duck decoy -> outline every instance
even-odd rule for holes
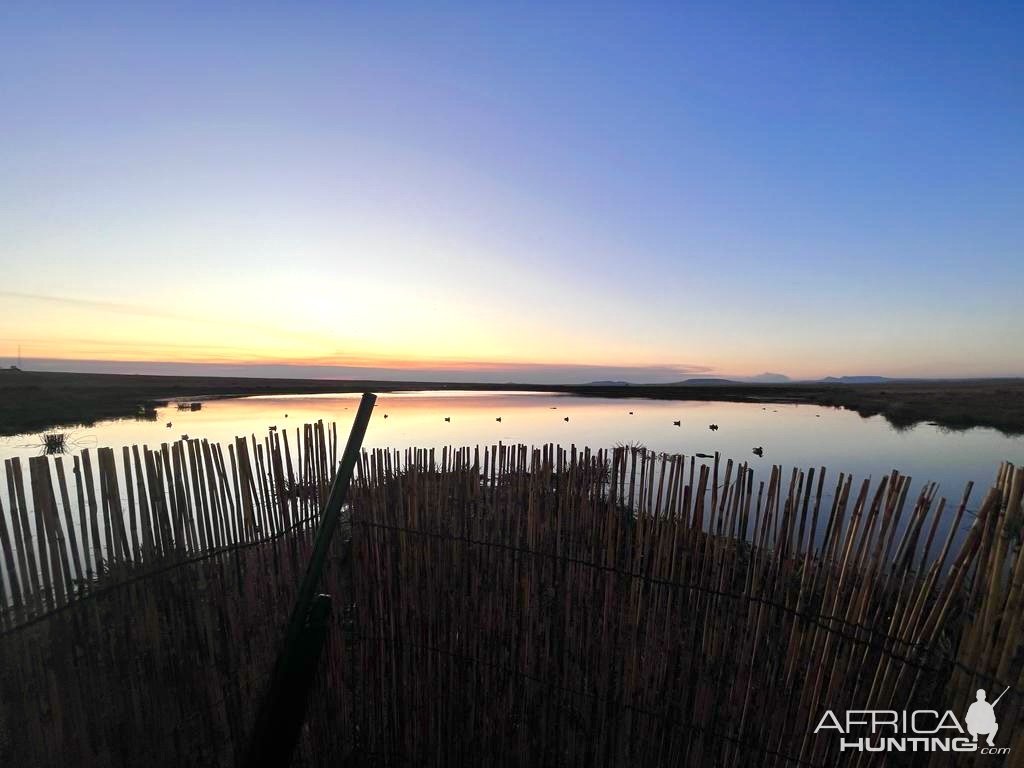
[[[712,431],[717,431],[719,428],[717,424],[710,424],[708,428]]]
[[[753,448],[752,451],[753,454],[759,457],[763,457],[764,451],[763,447],[759,446]]]
[[[565,422],[569,422],[569,417],[567,416],[563,418]]]
[[[451,421],[451,417],[444,417],[444,421],[446,422],[450,422]]]
[[[679,420],[675,420],[677,421],[673,421],[673,425],[678,427],[681,426],[681,421]]]
[[[500,417],[496,417],[495,421],[500,423],[502,420],[502,418]]]

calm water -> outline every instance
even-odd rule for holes
[[[1000,460],[1024,463],[1024,437],[1009,438],[987,428],[954,433],[925,424],[897,432],[881,416],[865,419],[852,412],[815,406],[605,399],[530,393],[482,393],[450,392],[381,395],[366,440],[366,447],[432,447],[521,442],[538,445],[548,442],[597,448],[638,442],[654,450],[689,454],[721,452],[724,457],[748,461],[765,479],[773,462],[788,468],[828,467],[830,478],[840,471],[877,478],[895,468],[912,477],[915,492],[926,480],[940,482],[940,494],[957,501],[967,480],[976,481],[975,503],[993,478]],[[71,449],[141,444],[158,445],[186,434],[219,442],[254,433],[261,438],[271,424],[283,429],[319,419],[338,422],[340,449],[355,411],[359,395],[316,395],[255,397],[205,401],[201,411],[179,411],[172,405],[158,410],[156,421],[114,421],[68,431]],[[0,439],[0,458],[38,455],[40,437],[33,435]],[[753,446],[764,447],[763,459],[751,454]],[[712,422],[720,426],[716,433],[707,428]]]

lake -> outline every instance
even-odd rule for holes
[[[365,447],[433,447],[504,443],[542,444],[547,442],[596,448],[639,443],[653,450],[685,454],[721,452],[723,457],[749,461],[759,479],[766,479],[772,464],[803,468],[826,466],[830,477],[841,471],[875,479],[895,468],[912,477],[914,493],[927,481],[936,481],[951,503],[957,502],[967,481],[975,481],[974,504],[994,478],[1000,461],[1024,462],[1024,437],[1008,437],[994,430],[979,428],[954,433],[925,423],[906,430],[896,430],[882,417],[863,418],[853,412],[820,406],[589,398],[561,394],[485,392],[428,392],[381,394],[367,434]],[[174,404],[158,409],[155,421],[118,420],[67,430],[70,450],[140,444],[155,446],[186,434],[223,442],[254,433],[261,438],[272,424],[283,430],[319,419],[338,422],[340,451],[359,400],[357,394],[270,396],[206,400],[198,411],[178,411]],[[0,459],[41,453],[39,434],[0,438]],[[751,454],[755,446],[764,447],[763,458]]]

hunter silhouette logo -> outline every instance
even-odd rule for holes
[[[986,692],[983,688],[977,691],[975,702],[971,704],[965,717],[968,731],[977,743],[979,735],[987,735],[986,741],[989,747],[994,747],[994,737],[998,730],[998,723],[995,716],[994,708],[1009,689],[1009,685],[998,698],[990,704],[986,701]]]
[[[1010,747],[995,747],[994,739],[999,729],[994,709],[1009,690],[1009,686],[990,704],[984,689],[979,689],[962,722],[954,712],[923,709],[910,711],[882,710],[847,710],[842,718],[830,709],[826,711],[814,729],[814,733],[834,731],[839,738],[839,751],[890,752],[974,752],[983,755],[1004,755],[1010,753]],[[980,736],[985,736],[985,744],[979,744]]]

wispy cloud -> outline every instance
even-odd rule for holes
[[[214,318],[135,304],[104,300],[88,299],[70,296],[42,294],[4,290],[0,290],[0,297],[30,302],[48,304],[134,317],[150,317],[167,319],[205,326],[213,324],[253,331],[278,337],[304,340],[332,346],[337,343],[337,339],[328,337],[324,334],[310,331],[297,331],[265,324],[234,320],[219,317]]]
[[[82,299],[73,297],[48,295],[4,290],[0,290],[0,297],[4,297],[29,301],[88,309],[128,315],[158,317],[183,320],[194,320],[187,315],[156,309],[139,305],[101,300]]]
[[[394,354],[350,353],[338,349],[338,339],[319,332],[297,332],[255,323],[208,318],[158,307],[72,296],[0,290],[0,299],[59,306],[128,317],[152,317],[203,325],[226,325],[265,335],[297,337],[314,342],[313,346],[334,351],[320,355],[285,355],[217,343],[216,339],[182,342],[165,339],[140,340],[121,334],[114,323],[100,335],[61,335],[58,339],[41,334],[0,338],[0,342],[25,345],[28,354],[49,370],[115,370],[122,372],[165,371],[178,374],[202,366],[217,366],[228,375],[379,378],[410,379],[438,379],[472,381],[578,382],[597,380],[622,380],[636,382],[667,382],[711,373],[712,367],[691,363],[666,364],[662,363],[628,365],[518,361],[464,357],[399,356]]]
[[[97,336],[63,335],[58,339],[40,335],[1,339],[5,342],[25,344],[30,355],[25,366],[41,370],[246,376],[267,377],[339,378],[541,383],[579,383],[600,380],[664,383],[714,372],[710,366],[692,363],[623,365],[518,361],[446,357],[406,357],[337,351],[338,340],[318,333],[294,332],[259,324],[211,319],[159,307],[70,296],[0,290],[0,299],[55,305],[128,317],[152,317],[206,325],[229,325],[266,335],[296,336],[317,342],[316,346],[336,351],[324,355],[287,356],[234,347],[228,344],[163,340],[139,340],[117,334]]]
[[[473,365],[464,362],[452,367],[434,364],[418,365],[363,365],[313,364],[306,362],[215,362],[117,361],[90,359],[30,358],[24,362],[25,369],[33,370],[109,373],[264,377],[271,378],[370,379],[405,381],[429,381],[556,384],[563,383],[584,383],[600,380],[627,381],[633,383],[666,383],[705,373],[709,370],[702,366],[676,366],[666,365],[632,366],[570,365],[486,362]]]

